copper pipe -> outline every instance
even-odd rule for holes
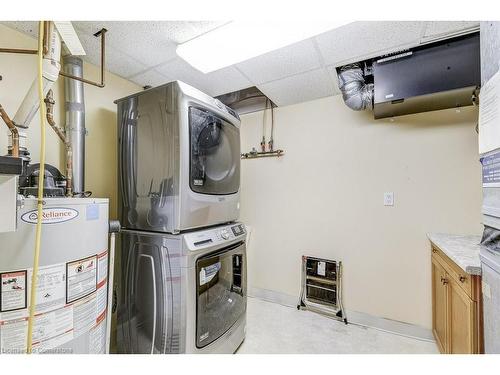
[[[5,48],[0,48],[0,53],[5,53],[24,54],[38,54],[38,50],[24,49]]]
[[[11,153],[13,157],[19,157],[19,135],[18,130],[11,119],[10,118],[1,105],[0,106],[0,115],[8,127],[11,133],[12,137],[12,148]]]
[[[0,48],[0,53],[4,53],[25,54],[38,54],[38,50],[27,49],[5,48]],[[49,42],[50,26],[50,22],[44,22],[44,28],[45,28],[43,40],[43,55],[47,55],[49,48]]]
[[[87,84],[102,88],[105,87],[105,34],[108,30],[104,28],[98,32],[93,35],[97,37],[101,35],[101,58],[100,69],[101,81],[100,83],[92,81],[79,77],[66,73],[61,70],[59,74],[64,77],[77,80]]]
[[[51,127],[58,136],[65,146],[66,152],[66,196],[72,196],[72,178],[73,180],[72,171],[72,147],[70,142],[65,133],[61,128],[57,126],[54,120],[54,109],[55,101],[53,98],[53,94],[52,90],[49,90],[44,101],[46,105],[46,115],[47,121]]]
[[[61,141],[65,143],[66,142],[66,138],[65,134],[63,130],[57,126],[54,120],[53,108],[55,104],[55,102],[53,98],[53,94],[52,90],[49,90],[44,101],[46,104],[46,117],[49,124],[50,125],[61,140]]]
[[[49,48],[49,44],[50,26],[50,22],[46,22],[48,21],[44,22],[44,26],[43,45],[43,54],[44,56],[48,54]]]

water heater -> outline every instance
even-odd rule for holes
[[[33,333],[33,352],[72,353],[105,353],[107,346],[108,273],[108,199],[80,198],[44,198],[42,225],[42,238],[36,298],[36,306]],[[28,314],[37,210],[35,198],[23,198],[17,212],[17,231],[0,234],[0,353],[26,353]]]

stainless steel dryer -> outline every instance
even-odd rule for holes
[[[238,115],[219,101],[184,83],[177,81],[150,89],[116,101],[118,108],[118,140],[120,215],[120,222],[124,228],[175,233],[186,230],[235,221],[239,216],[240,156],[240,121]]]
[[[121,232],[122,266],[120,285],[117,296],[117,348],[120,353],[159,354],[164,353],[234,353],[244,340],[246,323],[246,266],[245,229],[242,223],[234,223],[213,228],[176,235],[128,230]]]

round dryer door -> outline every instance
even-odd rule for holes
[[[240,150],[239,129],[235,126],[209,111],[191,107],[189,111],[191,160],[190,167],[190,186],[193,191],[204,194],[226,195],[236,193],[239,189],[240,159]]]

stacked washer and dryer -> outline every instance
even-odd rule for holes
[[[184,83],[177,81],[117,100],[118,109],[119,217],[123,228],[119,240],[121,269],[117,289],[117,351],[123,353],[234,353],[244,340],[246,324],[246,233],[244,225],[236,221],[239,215],[240,157],[239,117],[234,111],[217,100]]]

